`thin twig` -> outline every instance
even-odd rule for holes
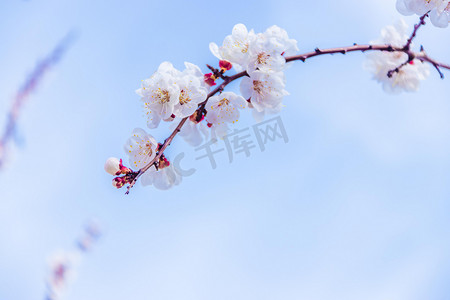
[[[349,52],[359,51],[363,52],[370,51],[376,51],[399,52],[405,52],[403,48],[399,47],[394,47],[390,45],[363,45],[353,44],[355,45],[344,47],[339,47],[335,48],[323,49],[316,48],[315,51],[289,57],[286,57],[286,62],[292,62],[290,61],[300,60],[304,62],[308,59],[317,56],[328,54],[334,54],[338,53],[345,54]]]
[[[440,68],[442,68],[450,70],[450,65],[442,63],[439,62],[431,58],[423,51],[417,54],[416,55],[416,59],[417,59],[423,62],[427,62],[434,66],[435,68],[438,72],[442,80],[443,78],[444,80],[444,75],[441,71]]]
[[[219,70],[213,67],[208,64],[206,64],[207,68],[211,70],[216,78],[220,78],[224,80],[225,80],[227,76],[223,76],[225,75]]]
[[[419,20],[420,20],[419,23],[414,26],[414,29],[404,46],[405,53],[407,53],[408,57],[406,61],[394,69],[388,71],[387,75],[390,79],[392,77],[394,73],[396,73],[400,72],[401,68],[412,62],[415,58],[415,53],[411,51],[410,50],[411,45],[413,40],[416,36],[418,30],[421,26],[426,24],[424,19],[429,16],[428,15],[429,11],[428,12],[421,16]],[[439,69],[437,68],[439,73],[443,76]],[[421,51],[423,51],[423,47],[421,47]]]
[[[413,40],[416,36],[418,30],[421,26],[426,24],[425,22],[425,18],[429,16],[428,15],[430,11],[429,11],[419,18],[419,23],[414,26],[414,29],[412,33],[404,47],[404,49],[408,51],[409,50]]]
[[[394,73],[399,73],[401,68],[402,68],[406,65],[410,63],[413,60],[409,60],[409,59],[394,69],[388,71],[387,73],[387,77],[391,78],[392,77]]]

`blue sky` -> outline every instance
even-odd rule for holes
[[[66,299],[237,299],[351,299],[384,300],[447,299],[450,274],[449,209],[450,151],[450,84],[433,71],[416,94],[387,95],[363,68],[364,55],[360,53],[313,58],[305,63],[295,63],[286,71],[288,96],[281,117],[289,138],[288,144],[280,140],[270,144],[264,152],[254,151],[250,157],[238,156],[231,165],[223,155],[214,171],[206,161],[195,161],[196,153],[178,138],[167,152],[169,158],[185,151],[184,166],[197,168],[196,173],[168,192],[137,186],[128,197],[111,186],[111,177],[103,171],[104,160],[111,156],[124,157],[122,147],[134,127],[145,127],[144,114],[135,90],[143,79],[151,75],[162,61],[169,61],[181,69],[185,60],[200,65],[218,63],[208,49],[210,41],[220,43],[237,22],[261,32],[274,24],[286,29],[290,36],[298,40],[300,52],[307,52],[317,47],[331,47],[363,43],[376,39],[382,27],[393,23],[401,17],[395,10],[395,1],[229,1],[220,4],[209,1],[185,2],[121,1],[5,1],[0,4],[0,124],[4,124],[14,94],[39,60],[44,58],[67,32],[74,30],[78,35],[77,40],[29,99],[19,122],[19,134],[24,140],[23,145],[14,150],[9,164],[0,174],[0,299],[42,299],[45,292],[45,264],[47,257],[59,249],[70,249],[87,219],[97,217],[106,229],[94,251],[85,257]],[[437,29],[430,24],[420,30],[415,45],[424,45],[430,56],[449,63],[449,29]],[[255,124],[249,115],[242,117],[236,128],[245,128]],[[163,127],[152,133],[161,141],[170,133]],[[413,25],[418,18],[406,17],[408,24]]]

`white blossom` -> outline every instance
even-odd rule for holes
[[[395,69],[408,60],[408,55],[402,52],[397,52],[375,51],[367,54],[367,61],[364,66],[373,74],[373,78],[382,84],[383,88],[386,92],[396,94],[402,91],[415,91],[419,88],[420,81],[425,79],[429,74],[429,66],[416,59],[400,68],[398,72],[393,72],[389,79],[388,72]],[[372,43],[380,43],[389,44],[395,47],[401,47],[406,43],[408,38],[407,31],[407,24],[402,20],[394,26],[388,26],[382,30],[381,39]]]
[[[240,66],[246,66],[248,59],[248,50],[251,43],[256,39],[256,35],[253,30],[249,32],[244,24],[237,24],[233,27],[232,34],[225,38],[221,47],[219,47],[214,43],[210,43],[210,50],[217,58],[226,60],[232,63],[235,68],[240,72]]]
[[[263,33],[255,34],[253,30],[249,32],[244,24],[238,24],[233,27],[232,35],[227,36],[224,41],[222,46],[218,46],[214,43],[210,43],[210,50],[217,58],[230,61],[238,72],[245,68],[249,72],[259,69],[260,70],[281,71],[285,66],[285,59],[283,55],[294,55],[298,50],[297,41],[289,38],[286,31],[275,25],[269,28]]]
[[[160,124],[161,119],[166,120],[170,118],[174,111],[174,106],[178,103],[180,95],[180,87],[175,83],[181,74],[181,72],[175,69],[171,63],[167,62],[163,62],[155,73],[150,78],[143,80],[141,89],[136,90],[137,94],[141,96],[148,119],[147,124],[149,128],[155,128]]]
[[[283,29],[275,25],[273,25],[264,32],[263,37],[270,48],[274,50],[281,55],[290,56],[295,55],[299,49],[297,45],[297,41],[294,39],[290,39],[286,31]]]
[[[60,251],[52,255],[48,260],[48,274],[46,279],[50,294],[54,299],[60,298],[61,296],[66,290],[68,286],[74,279],[76,275],[75,271],[79,264],[81,259],[79,252],[71,251]]]
[[[251,73],[249,77],[244,77],[241,82],[240,87],[241,92],[245,99],[250,99],[251,106],[259,113],[269,113],[272,111],[280,109],[283,97],[290,94],[284,89],[285,85],[285,78],[283,72],[266,72],[258,70]]]
[[[274,108],[267,108],[259,112],[255,109],[252,109],[252,115],[254,118],[257,123],[258,121],[258,123],[263,121],[266,115],[269,115],[278,114],[281,110],[284,105],[282,103],[278,103],[280,104]]]
[[[199,103],[204,101],[207,97],[208,87],[204,82],[202,73],[199,67],[190,63],[185,63],[186,69],[182,72],[178,70],[169,62],[163,62],[152,76],[142,82],[142,87],[136,91],[141,97],[148,120],[147,124],[149,128],[156,128],[159,124],[161,120],[172,121],[174,116],[183,118],[192,114],[196,109]]]
[[[215,141],[219,139],[222,139],[229,133],[229,129],[228,124],[230,123],[223,122],[222,123],[210,124],[211,134],[211,138],[214,142]]]
[[[204,121],[198,122],[200,123],[194,122],[188,119],[180,130],[179,135],[183,138],[185,142],[194,147],[201,145],[205,139],[207,139],[209,135],[209,129],[205,123]]]
[[[198,66],[194,64],[187,62],[185,62],[184,65],[185,65],[185,69],[183,72],[184,75],[188,75],[192,77],[196,77],[201,83],[201,86],[207,90],[205,91],[209,91],[210,87],[203,79],[204,78],[204,74]]]
[[[269,71],[281,71],[285,68],[286,62],[284,57],[278,51],[267,46],[271,44],[267,44],[265,40],[258,40],[249,47],[249,54],[248,61],[245,67],[248,74],[256,70]]]
[[[430,17],[431,21],[436,27],[440,27],[444,28],[447,27],[450,21],[450,0],[397,0],[396,7],[399,12],[404,15],[411,15],[416,14],[421,16],[430,11]]]
[[[124,147],[126,153],[129,157],[129,164],[139,169],[151,162],[156,155],[156,151],[158,144],[154,138],[150,134],[146,133],[143,129],[139,128],[135,128],[132,133],[132,135],[127,141]]]
[[[202,86],[202,80],[196,77],[191,74],[187,73],[180,77],[177,81],[178,86],[180,87],[180,91],[178,103],[175,105],[173,113],[176,117],[184,118],[193,114],[198,107],[199,103],[205,101],[207,96],[207,92],[206,88]]]
[[[243,97],[236,94],[232,92],[223,92],[219,95],[216,95],[209,98],[207,106],[207,115],[206,117],[209,123],[214,124],[220,124],[225,122],[230,123],[234,123],[238,120],[240,115],[239,110],[247,107],[247,101]]]
[[[282,71],[285,67],[286,64],[284,55],[290,56],[295,54],[298,50],[297,41],[289,38],[287,32],[279,27],[275,25],[269,28],[263,33],[258,33],[256,38],[249,46],[249,55],[246,67],[247,72],[249,73],[255,70],[272,71]]]
[[[142,185],[146,186],[151,185],[158,189],[162,190],[166,190],[180,183],[182,179],[181,175],[177,171],[171,163],[170,165],[158,170],[153,166],[146,172],[142,175],[141,180]]]

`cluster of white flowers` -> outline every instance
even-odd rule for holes
[[[397,0],[396,6],[398,11],[402,14],[407,16],[411,15],[416,14],[421,16],[428,12],[430,16],[431,22],[437,27],[441,27],[443,28],[447,27],[450,21],[450,0]]]
[[[257,121],[261,121],[266,113],[275,113],[279,112],[282,106],[282,98],[289,94],[285,89],[285,79],[283,71],[286,67],[286,63],[285,56],[290,56],[295,54],[298,50],[297,41],[289,38],[287,32],[277,26],[273,26],[269,28],[263,33],[256,34],[253,30],[248,31],[245,25],[241,24],[234,25],[231,35],[227,36],[220,47],[214,43],[210,43],[210,50],[217,58],[226,60],[232,63],[234,68],[238,71],[245,70],[249,76],[244,78],[241,82],[240,89],[242,94],[249,102],[249,107],[252,108],[253,115]]]
[[[286,64],[285,56],[293,55],[298,51],[297,42],[289,38],[286,31],[276,26],[269,27],[264,33],[255,34],[253,30],[249,32],[243,24],[237,24],[233,29],[232,34],[226,37],[221,47],[211,42],[210,49],[220,59],[219,68],[214,73],[204,74],[198,66],[186,62],[184,71],[177,70],[170,62],[163,62],[151,77],[142,81],[142,85],[136,92],[141,97],[147,117],[147,126],[151,129],[158,127],[162,120],[169,122],[188,118],[178,134],[190,145],[199,146],[209,135],[214,139],[221,138],[229,132],[229,125],[239,121],[240,110],[248,107],[252,108],[253,114],[258,121],[263,119],[265,114],[279,112],[282,106],[282,98],[286,96],[284,71]],[[125,151],[129,158],[129,164],[137,170],[154,163],[142,176],[142,185],[152,185],[159,189],[167,189],[181,182],[181,177],[177,169],[162,155],[154,162],[160,146],[153,137],[141,128],[136,128],[125,144]],[[230,92],[221,92],[208,98],[208,91],[222,75],[233,67],[238,71],[245,70],[249,76],[243,79],[240,88],[243,96]],[[112,157],[105,164],[105,170],[116,177],[113,181],[113,186],[120,188],[127,184],[131,183],[136,173],[122,165],[122,160]],[[198,110],[203,103],[204,109]]]
[[[373,73],[374,79],[381,83],[385,91],[389,93],[397,94],[403,91],[413,92],[419,88],[420,81],[425,79],[429,74],[429,66],[417,59],[412,60],[411,62],[399,68],[398,72],[393,72],[391,77],[387,76],[388,72],[397,68],[408,60],[408,55],[403,52],[387,52],[378,51],[367,54],[367,61],[365,65],[367,69]],[[402,20],[394,26],[388,26],[382,30],[380,39],[371,43],[382,44],[387,44],[396,47],[401,47],[406,44],[408,38],[407,31],[408,25]]]
[[[147,124],[149,128],[156,128],[159,124],[161,120],[167,121],[171,121],[176,117],[184,118],[193,114],[200,103],[206,100],[208,89],[203,80],[203,74],[197,65],[185,62],[186,69],[182,72],[174,68],[170,62],[163,62],[152,76],[142,82],[142,87],[136,91],[141,97],[148,119]]]
[[[159,149],[159,145],[154,138],[143,129],[139,128],[135,128],[132,133],[132,135],[127,141],[124,147],[125,151],[129,157],[129,164],[138,169],[142,168],[149,164],[155,157]],[[159,189],[165,190],[181,182],[181,177],[179,173],[167,159],[163,156],[161,156],[160,160],[142,175],[142,179],[141,181],[143,185],[152,185]],[[122,165],[122,161],[112,157],[107,160],[105,164],[105,170],[112,175],[128,174],[132,172],[131,170]],[[113,186],[120,188],[127,183],[127,176],[123,177],[116,177],[113,181]]]
[[[231,62],[234,68],[238,71],[246,70],[249,74],[257,69],[268,71],[282,71],[285,66],[285,62],[284,55],[288,56],[293,55],[298,51],[297,41],[289,38],[286,31],[275,25],[269,28],[263,33],[255,34],[253,30],[248,31],[245,25],[241,24],[234,25],[231,35],[227,36],[220,47],[214,43],[210,43],[210,50],[217,58]]]

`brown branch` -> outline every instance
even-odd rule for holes
[[[198,123],[201,119],[205,110],[205,108],[206,104],[210,97],[218,93],[223,91],[226,86],[233,81],[237,79],[248,75],[246,71],[242,71],[242,72],[236,74],[232,76],[229,76],[225,77],[224,81],[215,89],[211,92],[210,92],[205,100],[199,104],[199,108],[196,110],[197,116],[196,122],[197,121]]]
[[[392,77],[394,73],[399,73],[401,68],[402,68],[406,65],[410,63],[413,60],[409,60],[409,59],[394,69],[388,71],[387,73],[387,77],[391,78]]]
[[[425,18],[429,16],[428,15],[430,11],[429,11],[419,18],[419,23],[414,26],[414,29],[412,33],[404,47],[405,50],[410,50],[410,47],[413,40],[416,36],[418,30],[421,26],[426,24],[425,22]]]
[[[213,67],[208,64],[206,64],[207,68],[210,69],[216,78],[220,78],[224,80],[225,80],[227,76],[224,76],[223,72]]]
[[[419,23],[414,26],[414,29],[403,48],[405,48],[404,49],[408,55],[408,59],[400,65],[394,69],[388,71],[387,75],[390,79],[392,77],[394,73],[399,73],[402,68],[413,61],[415,58],[415,53],[411,52],[410,49],[413,40],[416,36],[418,30],[421,26],[426,24],[425,22],[425,18],[429,16],[428,15],[429,11],[428,12],[421,16],[419,20]],[[443,79],[443,75],[439,69],[440,68],[436,68],[440,75]],[[423,51],[423,49],[421,46],[421,51]]]
[[[362,52],[371,51],[402,52],[407,54],[410,60],[417,59],[423,62],[427,62],[433,65],[438,71],[442,79],[443,75],[439,68],[442,68],[450,70],[450,65],[439,62],[429,57],[425,51],[421,51],[417,53],[410,50],[407,50],[402,47],[394,47],[390,45],[360,45],[354,44],[353,46],[334,48],[327,49],[323,49],[316,48],[315,52],[309,52],[307,53],[289,57],[286,58],[286,62],[292,62],[290,61],[300,60],[304,62],[309,58],[321,55],[328,54],[334,54],[338,53],[345,54],[349,52],[360,51]]]
[[[300,60],[304,62],[308,59],[317,56],[329,54],[334,54],[338,53],[345,54],[349,52],[362,51],[360,52],[372,51],[403,52],[413,59],[415,58],[423,62],[427,62],[433,65],[438,70],[442,77],[443,76],[439,68],[444,68],[450,70],[450,65],[444,64],[432,59],[423,51],[415,53],[404,47],[394,47],[390,45],[359,45],[355,44],[351,46],[325,49],[316,48],[313,52],[310,52],[285,58],[286,62],[290,62]],[[129,194],[130,190],[135,184],[140,176],[144,173],[159,160],[163,153],[181,129],[189,117],[185,117],[180,122],[173,132],[165,141],[159,150],[159,152],[151,162],[137,172],[134,178],[128,186],[126,194]],[[196,110],[197,116],[197,121],[201,120],[201,118],[204,112],[206,104],[209,98],[220,92],[222,92],[227,85],[235,80],[248,75],[246,70],[231,76],[227,76],[221,84],[208,94],[206,99],[200,103],[198,109]]]
[[[362,45],[354,44],[354,45],[346,47],[331,48],[327,49],[322,49],[316,48],[315,51],[289,57],[286,58],[286,62],[292,62],[290,61],[300,60],[304,62],[308,59],[317,56],[328,54],[335,54],[339,53],[341,54],[345,54],[349,52],[359,51],[363,52],[368,51],[374,51],[401,52],[405,52],[403,48],[399,47],[394,47],[390,45]]]
[[[441,79],[445,78],[444,77],[443,73],[441,72],[440,68],[442,68],[450,70],[450,65],[442,63],[439,62],[431,58],[423,51],[416,55],[416,59],[417,59],[423,62],[427,62],[434,66],[440,75]]]
[[[442,63],[439,62],[429,57],[425,51],[423,46],[421,46],[420,53],[417,54],[416,57],[419,60],[423,62],[427,62],[433,65],[439,74],[442,80],[443,78],[444,80],[444,76],[440,69],[440,68],[444,68],[450,70],[450,65]]]

